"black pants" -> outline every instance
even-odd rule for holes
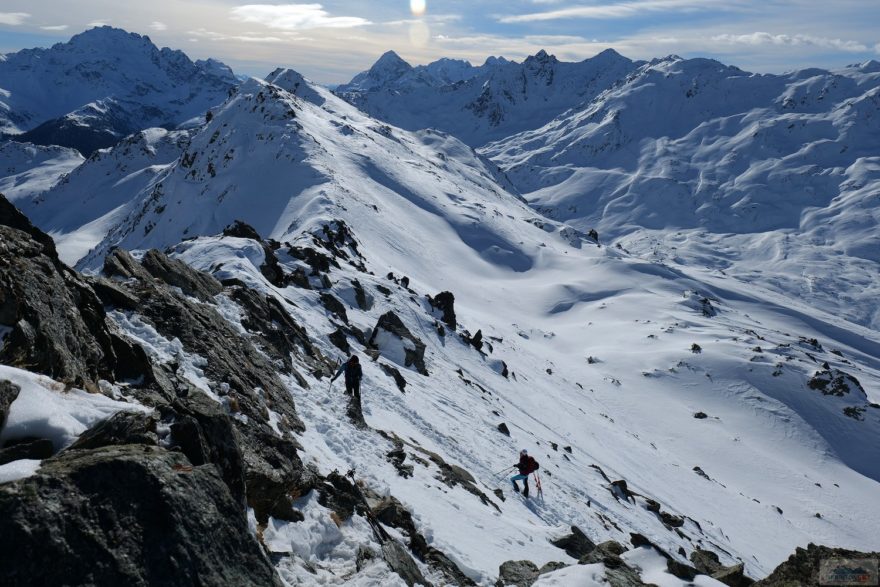
[[[360,380],[356,381],[346,381],[346,393],[360,400]]]

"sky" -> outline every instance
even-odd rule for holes
[[[0,54],[57,43],[93,26],[107,24],[149,36],[155,44],[183,50],[194,59],[212,57],[225,62],[238,73],[263,77],[277,66],[292,67],[318,83],[341,84],[368,67],[384,52],[392,49],[415,66],[444,57],[465,59],[477,65],[492,55],[518,60],[544,49],[566,61],[582,60],[610,47],[632,59],[648,59],[674,54],[686,57],[710,57],[750,71],[778,73],[808,67],[836,68],[880,57],[880,0],[581,0],[396,0],[246,3],[241,0],[151,0],[147,2],[121,2],[117,0],[1,0],[0,5]]]

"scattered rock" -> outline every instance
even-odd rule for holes
[[[860,382],[854,377],[838,369],[825,370],[816,372],[808,383],[808,385],[811,389],[818,390],[824,395],[830,395],[841,397],[850,393],[854,393],[861,398],[866,398],[867,396]]]
[[[707,414],[703,412],[698,412],[693,415],[693,417],[696,419],[704,419],[708,418]]]
[[[671,557],[666,558],[667,567],[667,571],[673,575],[685,581],[691,582],[699,573],[697,569],[679,561]]]
[[[510,437],[510,433],[509,429],[506,424],[502,422],[497,427],[498,431],[503,434]]]
[[[332,344],[338,348],[343,351],[346,355],[350,354],[350,346],[347,340],[347,338],[344,332],[341,328],[338,328],[327,336]]]
[[[692,353],[697,354],[701,353],[703,351],[702,350],[701,346],[696,343],[693,343],[690,349]]]
[[[347,324],[349,323],[345,305],[337,298],[331,294],[323,291],[320,295],[320,301],[329,312]]]
[[[626,480],[617,480],[611,482],[611,486],[609,489],[612,495],[617,499],[623,499],[635,503],[635,496],[628,488]]]

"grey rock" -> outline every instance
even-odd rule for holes
[[[499,587],[513,586],[518,587],[530,587],[537,579],[539,575],[539,568],[531,561],[523,560],[517,561],[507,561],[501,564],[499,568],[499,578],[495,585]]]
[[[3,194],[0,194],[0,225],[6,226],[24,232],[40,245],[43,254],[54,261],[56,264],[60,265],[57,254],[54,241],[51,237],[33,225],[28,218],[9,202]]]
[[[152,248],[145,254],[141,262],[142,266],[153,276],[160,279],[169,285],[178,287],[186,294],[203,301],[211,301],[213,297],[223,290],[223,286],[212,276],[194,269],[179,260],[173,259]]]
[[[691,554],[689,558],[697,570],[704,574],[710,575],[722,569],[723,567],[717,554],[711,551],[700,549],[696,549]]]
[[[373,330],[369,340],[369,346],[376,348],[376,339],[380,331],[385,331],[404,341],[410,341],[412,348],[405,348],[405,367],[413,367],[421,374],[426,376],[429,374],[425,366],[424,357],[426,346],[421,340],[413,335],[406,327],[401,320],[393,311],[389,311],[381,316]]]
[[[400,391],[405,393],[405,388],[407,384],[406,380],[402,375],[399,370],[385,363],[380,363],[379,365],[382,369],[388,376],[392,377],[397,387]]]
[[[96,392],[98,379],[115,380],[118,363],[103,305],[88,284],[74,272],[45,253],[45,247],[24,232],[0,224],[0,324],[12,328],[0,350],[0,363],[23,368],[44,374],[68,384]]]
[[[109,418],[100,422],[86,431],[70,446],[68,450],[80,450],[93,449],[106,446],[138,444],[150,445],[154,446],[158,445],[158,438],[156,433],[158,421],[156,414],[152,413],[146,414],[138,412],[119,412]]]
[[[571,526],[571,533],[561,538],[551,541],[553,545],[565,551],[571,558],[579,559],[594,550],[596,546],[577,526]]]
[[[0,583],[11,587],[31,585],[37,576],[43,584],[68,585],[202,585],[281,586],[279,579],[247,527],[247,520],[213,466],[193,467],[183,455],[148,446],[110,446],[92,450],[68,451],[45,461],[37,475],[0,486],[0,549],[5,559],[17,561],[15,565],[0,565]]]
[[[331,294],[323,291],[320,295],[320,300],[322,304],[329,313],[335,316],[347,324],[349,322],[345,305],[337,298]]]
[[[409,587],[416,585],[423,585],[427,586],[431,585],[425,578],[418,566],[407,551],[398,543],[393,540],[388,540],[382,546],[383,557],[394,572],[395,572],[406,582]]]
[[[429,302],[432,308],[436,308],[442,312],[442,321],[452,330],[457,329],[457,320],[454,308],[455,297],[450,291],[442,291],[432,298],[429,296]]]
[[[737,563],[739,564],[724,568],[712,574],[712,578],[717,580],[729,587],[747,587],[754,584],[754,580],[744,575],[744,563]]]
[[[9,413],[10,406],[15,400],[20,392],[20,387],[8,380],[0,380],[0,431],[2,431]]]
[[[7,442],[0,451],[0,465],[22,459],[30,459],[41,460],[51,457],[55,452],[55,448],[51,440],[39,438],[26,438],[11,442]]]

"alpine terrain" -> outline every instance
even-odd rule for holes
[[[579,63],[564,63],[544,51],[520,63],[498,57],[478,66],[447,59],[414,68],[392,52],[333,92],[283,67],[262,78],[238,78],[216,62],[199,62],[115,28],[77,34],[69,43],[7,55],[0,66],[9,141],[0,145],[0,546],[3,585],[484,585],[663,586],[818,585],[828,560],[877,561],[880,546],[880,346],[876,241],[880,184],[880,64],[760,76],[705,59],[630,60],[610,50]],[[13,102],[36,85],[77,84],[72,72],[100,72],[68,103]],[[87,156],[76,139],[115,136]]]

